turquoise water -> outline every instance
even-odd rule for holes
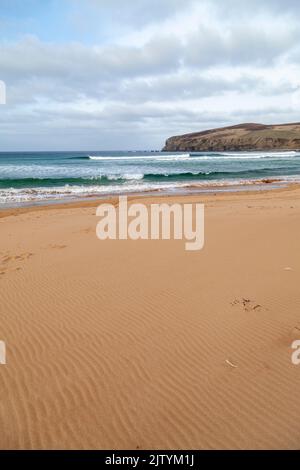
[[[188,191],[191,187],[203,190],[212,187],[227,190],[230,185],[240,186],[244,184],[255,184],[264,179],[278,179],[281,183],[300,180],[300,152],[228,152],[212,153],[208,152],[196,153],[125,152],[32,152],[0,153],[0,204],[9,205],[57,200],[101,195],[122,194],[133,192],[155,191],[170,192],[180,190]]]

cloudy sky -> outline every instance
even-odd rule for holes
[[[166,138],[172,135],[242,122],[274,123],[300,121],[300,0],[123,0],[0,0],[0,80],[5,81],[7,92],[7,105],[0,105],[0,150],[55,150],[154,149],[161,148]]]

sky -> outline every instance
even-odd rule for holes
[[[300,121],[300,2],[296,0],[137,0],[126,1],[121,0],[0,0],[0,78],[6,85],[6,104],[0,104],[0,151],[29,150],[118,150],[160,149],[169,136],[246,122],[275,123]]]

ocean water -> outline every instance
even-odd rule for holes
[[[245,186],[263,184],[262,180],[275,179],[277,184],[283,184],[292,181],[300,181],[300,152],[291,151],[273,152],[166,153],[154,152],[120,152],[30,152],[0,153],[0,205],[8,206],[92,197],[128,193],[189,191],[227,190],[233,186],[240,189]]]

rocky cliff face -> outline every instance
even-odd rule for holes
[[[167,138],[163,151],[182,151],[186,152],[197,151],[240,151],[253,150],[300,149],[300,122],[293,124],[272,125],[254,124],[242,124],[234,126],[215,129]]]

